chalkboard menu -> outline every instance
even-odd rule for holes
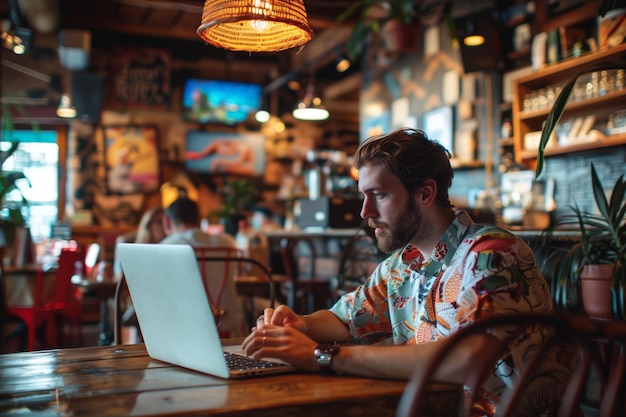
[[[117,49],[112,52],[110,63],[109,80],[107,91],[108,97],[108,107],[114,109],[132,108],[136,109],[167,110],[170,104],[170,61],[169,52],[157,49]]]

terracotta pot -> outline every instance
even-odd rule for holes
[[[580,276],[583,305],[588,315],[593,318],[608,319],[613,319],[612,308],[611,289],[614,270],[614,265],[596,264],[585,266]]]
[[[395,19],[391,19],[384,23],[381,29],[382,42],[383,47],[387,52],[400,54],[416,51],[420,43],[421,29],[421,25],[418,23],[412,23],[406,24],[399,20]]]

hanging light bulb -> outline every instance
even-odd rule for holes
[[[72,106],[70,97],[66,94],[63,94],[56,112],[58,117],[67,118],[75,118],[77,114],[75,107]]]
[[[253,14],[263,16],[271,16],[272,12],[272,6],[271,2],[262,0],[253,0],[253,5],[252,10]],[[266,20],[262,20],[258,19],[256,20],[252,20],[251,24],[254,29],[259,32],[264,32],[268,27],[270,23]]]
[[[306,96],[296,106],[292,113],[293,117],[300,120],[315,121],[320,121],[328,119],[329,113],[322,105],[320,97],[313,96],[312,85],[310,83]]]
[[[484,36],[476,32],[474,23],[471,17],[467,22],[467,27],[466,35],[463,40],[464,44],[467,46],[479,46],[484,44],[485,40]]]
[[[269,121],[270,119],[270,113],[266,110],[261,109],[255,113],[255,118],[257,122],[261,123],[265,123]]]

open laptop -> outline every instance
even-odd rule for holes
[[[187,245],[119,243],[118,252],[147,351],[152,358],[223,378],[239,378],[291,371],[296,369],[286,364],[273,360],[256,360],[231,352],[225,352],[222,346],[210,303],[205,291],[193,248]],[[245,365],[237,364],[230,370],[228,364],[231,360],[251,362]]]

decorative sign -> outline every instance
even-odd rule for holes
[[[105,150],[105,164],[107,172],[107,187],[110,192],[116,194],[129,194],[153,192],[159,189],[159,158],[156,126],[103,126],[103,131]]]
[[[110,107],[114,109],[121,108],[128,108],[158,110],[168,110],[170,101],[170,57],[167,51],[156,49],[145,49],[137,50],[119,49],[112,54],[111,67],[109,74],[110,81],[108,91]]]

